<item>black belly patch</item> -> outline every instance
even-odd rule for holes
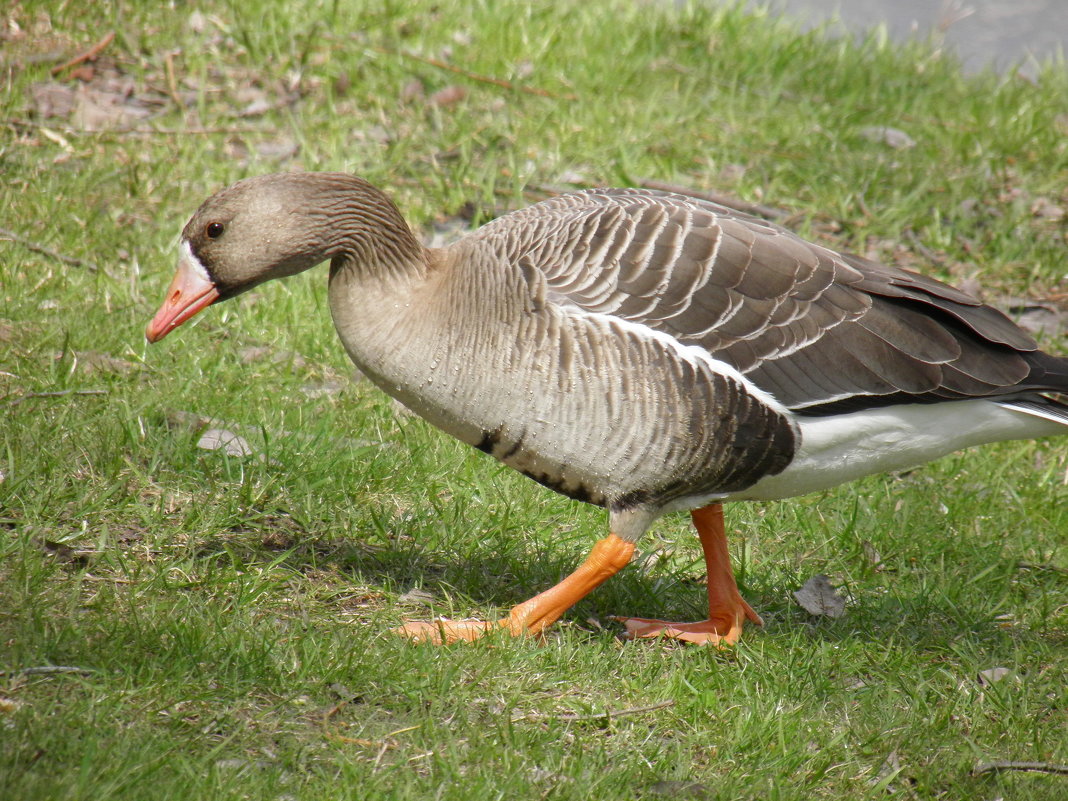
[[[653,493],[646,490],[635,490],[629,492],[613,501],[610,508],[614,512],[619,512],[627,509],[644,506],[650,502],[653,498]]]
[[[526,433],[525,429],[512,444],[505,443],[505,449],[501,452],[497,452],[497,448],[502,444],[504,437],[504,427],[502,426],[491,432],[483,432],[481,439],[474,446],[480,450],[493,456],[500,461],[506,461],[519,452],[522,447]]]
[[[595,498],[594,494],[585,486],[581,484],[577,486],[568,486],[560,479],[544,473],[537,473],[526,471],[520,471],[524,475],[544,486],[571,499],[598,506],[605,506],[604,498]]]
[[[494,447],[500,442],[501,434],[501,430],[499,429],[493,432],[483,432],[482,437],[479,442],[474,446],[481,451],[492,455]]]

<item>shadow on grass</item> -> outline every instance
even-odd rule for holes
[[[413,616],[478,615],[494,608],[498,614],[555,584],[578,564],[585,554],[575,551],[571,541],[524,554],[517,543],[506,551],[472,547],[470,556],[459,557],[405,535],[385,544],[371,544],[335,536],[317,537],[314,531],[272,530],[270,525],[204,541],[199,552],[205,555],[226,551],[233,557],[249,563],[272,561],[285,553],[278,565],[313,580],[315,572],[327,570],[352,581],[354,586],[383,586],[400,594],[417,587],[429,591],[434,601]],[[1034,629],[1024,625],[1009,626],[997,618],[996,605],[971,604],[964,585],[936,593],[929,592],[922,581],[898,582],[887,592],[881,579],[853,584],[864,594],[839,620],[812,617],[794,604],[790,593],[802,583],[789,580],[777,585],[767,577],[757,577],[739,589],[765,619],[765,636],[802,632],[806,637],[827,643],[878,642],[944,655],[948,644],[966,638],[974,647],[996,651],[1025,640],[1056,647],[1068,646],[1068,632],[1053,628]],[[566,614],[564,620],[583,624],[589,617],[604,621],[616,613],[690,621],[704,617],[705,588],[697,573],[643,574],[632,566],[608,581]],[[456,599],[456,609],[445,608],[449,597]]]

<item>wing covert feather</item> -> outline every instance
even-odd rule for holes
[[[807,242],[781,227],[713,203],[683,196],[638,189],[612,189],[562,195],[497,219],[472,235],[496,247],[509,263],[521,262],[544,275],[546,300],[590,312],[614,315],[673,336],[683,344],[699,346],[734,367],[788,407],[815,414],[835,411],[843,404],[879,405],[883,403],[1005,395],[1023,391],[1033,368],[1026,355],[1037,348],[1033,340],[1000,312],[953,288],[929,278]]]

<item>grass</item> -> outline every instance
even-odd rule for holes
[[[968,77],[931,45],[892,46],[879,31],[857,44],[798,33],[762,15],[706,4],[211,2],[168,9],[127,0],[93,6],[46,0],[6,9],[0,97],[0,225],[30,243],[98,266],[72,266],[14,240],[0,241],[0,528],[0,784],[9,798],[558,799],[1063,798],[1064,777],[1018,773],[970,775],[976,763],[997,759],[1068,763],[1068,538],[1068,452],[1064,441],[999,445],[793,502],[729,508],[744,592],[766,621],[731,652],[618,642],[606,619],[613,612],[695,617],[702,597],[698,547],[682,516],[661,521],[643,542],[640,561],[580,604],[543,644],[494,640],[457,648],[414,647],[384,634],[407,615],[495,614],[559,579],[604,531],[603,513],[559,498],[406,416],[365,382],[355,382],[327,318],[323,274],[316,272],[221,306],[150,350],[140,335],[170,276],[179,227],[208,192],[239,177],[280,169],[351,169],[388,190],[419,227],[529,202],[527,186],[669,180],[787,208],[804,234],[953,280],[979,281],[991,296],[1046,297],[1066,292],[1065,223],[1040,208],[1068,204],[1068,78],[1063,64],[1049,65],[1034,82],[992,73]],[[791,592],[816,572],[831,575],[851,600],[842,620],[812,620],[792,602]],[[262,458],[199,450],[183,410],[239,424]],[[117,34],[74,96],[75,79],[48,71],[112,30]],[[899,150],[864,136],[874,126],[895,126],[917,143]],[[46,116],[42,86],[81,107]],[[20,673],[47,664],[78,667],[77,673]],[[977,677],[996,666],[1013,672],[992,685]]]

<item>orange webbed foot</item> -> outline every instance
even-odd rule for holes
[[[706,578],[709,614],[706,620],[690,623],[677,623],[654,619],[618,617],[614,618],[626,627],[625,638],[632,639],[662,637],[700,644],[719,646],[730,646],[736,644],[747,620],[757,625],[762,625],[761,618],[740,595],[734,577],[727,546],[722,506],[717,503],[691,511],[692,519],[700,538],[706,567]]]
[[[405,637],[414,642],[441,645],[464,641],[474,641],[495,630],[509,627],[510,620],[506,619],[497,621],[465,620],[452,620],[441,618],[431,621],[411,621],[392,629],[392,633]]]
[[[734,646],[741,635],[746,620],[760,626],[764,623],[755,611],[739,597],[737,609],[713,614],[707,620],[689,623],[679,623],[655,619],[620,617],[612,618],[624,625],[626,630],[623,636],[627,639],[635,639],[660,637],[698,644],[718,646]]]
[[[512,609],[508,617],[497,621],[459,620],[439,619],[427,622],[414,621],[393,629],[394,633],[418,642],[441,644],[475,640],[492,631],[502,631],[513,636],[539,635],[573,605],[606,580],[614,575],[628,563],[634,550],[634,544],[611,534],[596,544],[582,564],[572,573],[556,585]]]

